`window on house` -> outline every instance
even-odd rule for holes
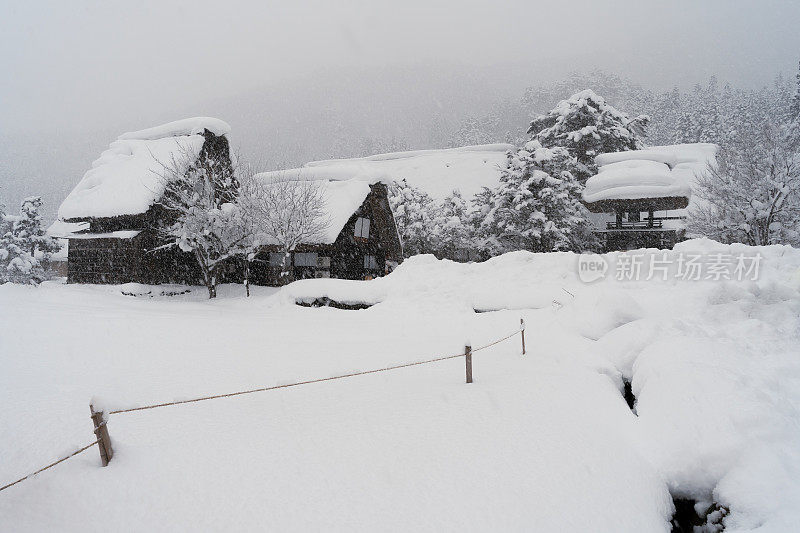
[[[294,253],[294,265],[297,267],[317,267],[317,252],[311,253]]]
[[[275,267],[280,267],[285,254],[281,252],[270,252],[269,257],[269,265]],[[291,257],[286,257],[287,264],[291,264]]]
[[[369,218],[359,217],[356,221],[354,235],[355,237],[367,239],[369,235],[370,220]]]
[[[372,255],[364,255],[364,268],[371,270],[378,270],[379,268],[376,256]]]

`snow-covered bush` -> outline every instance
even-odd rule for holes
[[[46,235],[39,212],[42,202],[40,197],[32,196],[24,199],[21,204],[19,215],[6,215],[0,209],[0,283],[9,282],[27,284],[37,284],[47,279],[48,275],[44,266],[49,262],[50,255],[58,251],[62,245],[56,240]]]
[[[591,90],[586,89],[560,102],[551,111],[534,119],[531,123],[528,133],[545,148],[563,147],[576,159],[579,165],[574,176],[581,181],[596,173],[597,169],[593,159],[596,155],[602,153],[639,149],[643,147],[642,139],[650,117],[641,115],[632,119],[612,106]]]
[[[579,251],[595,248],[597,242],[591,231],[592,227],[588,219],[588,213],[579,200],[581,186],[570,169],[576,169],[577,163],[564,147],[545,148],[536,140],[531,140],[520,150],[508,153],[508,164],[501,177],[501,182],[498,187],[476,198],[478,234],[487,253],[494,255],[516,250],[543,252],[568,250]]]

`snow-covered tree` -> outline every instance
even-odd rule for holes
[[[780,125],[764,124],[757,129],[740,132],[736,140],[722,146],[717,158],[719,164],[700,178],[693,192],[699,199],[689,214],[689,231],[724,242],[741,242],[752,245],[783,244],[800,245],[800,153],[797,141]]]
[[[649,120],[649,116],[641,115],[631,119],[624,113],[620,112],[591,90],[583,90],[558,103],[551,111],[534,119],[531,123],[528,133],[545,148],[563,147],[578,161],[579,165],[576,177],[582,182],[597,171],[594,158],[597,154],[611,152],[638,149],[643,146],[642,138]]]
[[[425,192],[409,184],[404,178],[401,182],[396,181],[391,185],[389,198],[406,257],[419,254],[434,253],[437,249],[434,222],[437,217],[437,206],[435,201]]]
[[[42,202],[40,197],[33,196],[24,199],[21,204],[19,215],[8,215],[0,213],[1,220],[0,225],[0,282],[9,281],[16,283],[37,284],[48,278],[44,265],[48,263],[50,255],[58,251],[62,245],[56,240],[46,235],[39,212]]]
[[[325,191],[318,182],[309,180],[283,179],[275,179],[268,182],[258,178],[243,179],[238,200],[248,226],[246,250],[248,262],[252,260],[260,248],[267,245],[277,245],[282,255],[280,282],[287,283],[291,281],[291,264],[289,260],[292,251],[300,244],[320,242],[331,223],[327,214]]]
[[[436,211],[433,225],[434,229],[434,246],[437,257],[455,260],[459,259],[458,252],[471,249],[473,233],[468,221],[469,211],[468,204],[458,190],[454,190],[451,194],[446,197]]]
[[[796,75],[796,86],[794,94],[792,97],[788,112],[787,121],[789,125],[791,136],[796,140],[800,141],[800,66]]]
[[[481,213],[484,217],[479,228],[479,235],[487,251],[493,255],[515,250],[527,250],[541,252],[569,250],[580,251],[596,247],[597,242],[592,233],[587,211],[578,199],[581,187],[575,176],[566,168],[578,168],[574,157],[563,147],[545,148],[535,139],[516,152],[509,152],[507,168],[502,172],[500,185],[482,198],[487,204]]]
[[[165,192],[160,202],[170,215],[172,220],[159,226],[159,232],[166,241],[165,246],[177,246],[182,250],[193,254],[199,267],[210,298],[215,298],[220,269],[226,261],[241,253],[248,236],[241,209],[236,203],[237,182],[233,166],[230,161],[210,156],[203,151],[198,158],[186,152],[168,162],[162,162],[162,178],[165,182]]]

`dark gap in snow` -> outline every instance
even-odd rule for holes
[[[673,503],[675,507],[675,512],[671,520],[671,533],[718,533],[723,532],[725,528],[722,522],[729,510],[715,502],[699,502],[693,499],[673,497]]]
[[[370,307],[374,304],[358,303],[344,303],[336,301],[326,297],[321,297],[312,301],[298,300],[295,303],[300,306],[307,307],[331,307],[346,310],[362,310]]]
[[[151,298],[159,296],[160,297],[168,297],[181,295],[190,293],[191,292],[190,288],[185,290],[163,290],[156,294],[151,291],[143,292],[134,292],[120,291],[122,295],[136,297],[147,297]]]
[[[632,391],[632,384],[630,380],[623,378],[624,388],[624,398],[629,408],[633,411],[635,407],[636,399]]]

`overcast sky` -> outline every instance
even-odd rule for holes
[[[185,104],[219,98],[297,77],[354,66],[460,63],[480,67],[500,63],[517,63],[528,69],[585,69],[594,66],[609,69],[652,87],[686,86],[714,74],[743,86],[769,83],[777,71],[792,73],[800,52],[800,1],[563,1],[475,2],[456,0],[448,2],[422,1],[219,1],[67,1],[3,0],[0,5],[0,126],[7,132],[19,129],[108,127]]]

